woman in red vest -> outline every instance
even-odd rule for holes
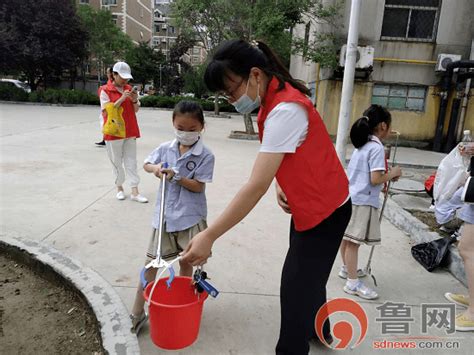
[[[317,311],[326,301],[326,284],[345,230],[351,216],[351,205],[348,187],[348,180],[321,118],[308,97],[310,91],[300,82],[294,79],[268,46],[261,42],[250,43],[240,40],[232,40],[221,45],[215,53],[205,72],[204,80],[211,91],[224,93],[239,113],[250,113],[259,106],[258,123],[261,147],[248,182],[243,186],[228,206],[209,228],[194,237],[183,254],[184,261],[194,265],[203,264],[209,256],[214,241],[243,219],[254,207],[276,178],[277,201],[284,211],[291,214],[290,244],[282,272],[280,295],[281,307],[281,320],[280,335],[276,350],[276,354],[307,354],[309,350],[309,340],[316,336],[314,324]],[[330,338],[329,322],[325,322],[323,332],[325,338],[328,342]]]
[[[126,198],[123,187],[125,180],[125,170],[130,181],[131,193],[130,199],[134,201],[144,203],[148,202],[147,198],[139,194],[138,187],[140,179],[137,172],[136,147],[136,139],[140,137],[140,133],[136,117],[136,113],[139,109],[138,95],[127,82],[132,78],[130,66],[124,62],[117,62],[113,67],[113,81],[108,81],[106,85],[102,86],[99,92],[100,98],[100,102],[105,125],[108,119],[108,112],[113,112],[106,109],[112,105],[116,108],[120,108],[117,112],[121,115],[125,124],[125,137],[120,137],[104,134],[104,138],[106,145],[107,153],[112,164],[115,177],[115,184],[117,188],[116,199],[123,200]]]

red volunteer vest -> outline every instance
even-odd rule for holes
[[[125,122],[126,136],[125,138],[140,137],[140,133],[132,101],[127,99],[120,105],[124,109],[123,113],[123,117]],[[122,94],[117,89],[113,83],[109,81],[106,85],[101,86],[98,91],[99,95],[101,90],[105,91],[109,98],[111,102],[115,102],[121,98]],[[104,135],[104,140],[117,140],[123,138],[108,135]],[[103,111],[104,125],[107,120],[107,115],[106,111]],[[122,88],[125,90],[132,90],[131,86],[127,84]]]
[[[274,77],[269,84],[267,92],[258,114],[259,137],[261,142],[264,134],[264,122],[274,107],[283,102],[294,102],[304,106],[308,113],[308,129],[307,136],[302,145],[297,148],[294,154],[286,153],[276,175],[278,183],[286,195],[292,214],[296,231],[303,231],[313,228],[333,213],[345,200],[349,194],[349,186],[347,177],[337,156],[335,149],[319,114],[305,95],[287,83],[281,91],[276,91],[280,82]]]

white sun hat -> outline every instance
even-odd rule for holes
[[[123,62],[117,62],[113,67],[113,72],[115,72],[119,74],[123,79],[133,79],[132,75],[131,74],[131,69],[129,65],[127,63]]]

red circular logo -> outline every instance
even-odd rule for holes
[[[344,298],[336,298],[325,303],[319,310],[316,316],[315,323],[315,329],[318,337],[323,344],[330,348],[340,350],[346,349],[351,344],[354,333],[353,325],[349,322],[345,320],[339,321],[333,325],[332,330],[333,337],[339,340],[336,344],[328,344],[324,338],[323,333],[323,325],[330,315],[338,313],[347,313],[355,317],[360,328],[360,335],[356,342],[352,347],[353,348],[361,344],[367,334],[368,322],[368,318],[363,308],[356,302],[350,299]]]

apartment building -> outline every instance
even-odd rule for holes
[[[117,26],[132,39],[135,43],[144,42],[150,43],[152,38],[153,18],[153,10],[154,4],[153,0],[77,0],[78,4],[91,6],[96,9],[107,9],[110,11]]]
[[[474,0],[363,0],[360,6],[358,53],[351,116],[352,121],[358,118],[371,103],[380,104],[388,108],[392,115],[394,128],[400,131],[406,140],[415,140],[432,141],[436,132],[441,93],[440,83],[445,71],[445,64],[451,61],[471,59],[474,34]],[[299,55],[292,55],[290,71],[296,78],[304,80],[313,93],[313,99],[331,135],[336,135],[342,84],[342,75],[344,63],[344,48],[341,48],[339,68],[335,70],[322,69],[315,63],[307,62]],[[292,33],[310,43],[315,31],[323,31],[328,28],[306,18],[306,23],[297,26]],[[474,105],[472,86],[466,98],[470,99],[464,111],[463,128],[474,130]],[[342,13],[342,22],[339,33],[346,43],[351,4],[351,0],[346,0]],[[446,135],[452,99],[457,95],[463,95],[462,90],[451,90],[444,129]],[[326,0],[322,3],[330,4],[335,2]]]

